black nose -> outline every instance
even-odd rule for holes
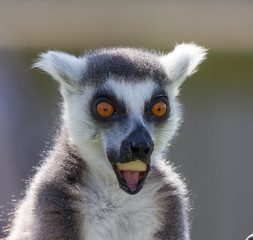
[[[154,144],[149,133],[143,126],[137,126],[124,140],[122,143],[120,152],[120,156],[121,162],[127,162],[131,161],[140,160],[147,163],[150,161],[150,157],[153,151],[154,145]]]
[[[147,142],[138,142],[134,141],[130,143],[131,147],[132,154],[136,155],[136,156],[141,158],[145,157],[150,154],[151,148],[151,144]]]

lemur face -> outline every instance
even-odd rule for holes
[[[141,190],[151,167],[155,163],[157,156],[164,152],[168,143],[174,135],[180,123],[181,110],[176,98],[180,86],[187,76],[193,73],[198,65],[205,58],[205,49],[192,44],[183,44],[176,47],[174,51],[164,56],[160,56],[156,54],[141,50],[124,48],[120,49],[106,49],[90,53],[81,58],[58,52],[50,52],[41,55],[41,60],[34,65],[48,72],[61,83],[61,90],[64,100],[64,109],[63,114],[64,122],[69,134],[70,139],[78,148],[81,154],[90,168],[108,175],[116,177],[122,190],[130,194],[136,194]]]
[[[149,171],[151,162],[151,157],[154,150],[158,151],[159,142],[157,142],[157,136],[162,129],[168,128],[168,121],[170,114],[170,107],[168,95],[166,91],[152,80],[148,80],[138,83],[132,83],[117,79],[110,78],[101,87],[96,90],[90,102],[90,110],[93,121],[99,131],[98,135],[101,137],[108,161],[110,162],[119,182],[120,187],[128,193],[133,194],[137,193],[141,189]],[[129,161],[133,165],[128,165]]]
[[[136,83],[130,82],[122,78],[111,77],[99,86],[87,86],[80,94],[65,93],[66,102],[64,116],[70,136],[76,145],[87,154],[86,159],[91,155],[95,157],[89,161],[98,165],[101,170],[110,169],[117,179],[121,188],[129,194],[135,194],[140,191],[149,172],[150,168],[153,163],[152,159],[163,151],[168,143],[168,139],[174,135],[179,123],[179,117],[177,113],[179,109],[179,105],[175,102],[172,96],[172,92],[150,79]],[[125,163],[133,163],[129,166]]]

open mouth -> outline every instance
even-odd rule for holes
[[[135,194],[139,192],[142,188],[145,180],[148,174],[150,168],[149,164],[144,163],[140,160],[135,160],[137,161],[133,161],[126,163],[119,163],[119,162],[114,165],[114,170],[117,176],[119,183],[120,187],[125,191],[130,194]]]

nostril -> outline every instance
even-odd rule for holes
[[[137,154],[141,154],[148,155],[150,151],[150,144],[146,143],[139,143],[133,142],[132,141],[131,146],[132,153]]]
[[[139,149],[136,145],[132,144],[131,147],[132,152],[135,153],[139,153]]]
[[[148,154],[150,150],[150,148],[146,148],[144,151],[145,154]]]

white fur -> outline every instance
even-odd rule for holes
[[[196,45],[197,44],[192,43],[188,44],[183,43],[176,46],[174,50],[166,55],[161,57],[160,61],[163,65],[169,77],[173,82],[173,85],[177,88],[179,88],[184,81],[185,81],[186,77],[191,75],[195,72],[196,72],[198,65],[204,60],[206,55],[207,49],[204,48]]]
[[[48,73],[56,80],[60,83],[66,88],[71,91],[75,91],[76,89],[75,87],[81,79],[86,66],[85,59],[86,58],[82,57],[78,58],[72,55],[63,52],[53,51],[49,51],[41,54],[38,60],[33,66],[39,68]],[[64,75],[69,79],[64,79]],[[71,80],[71,83],[67,81]]]
[[[116,96],[126,104],[128,112],[131,116],[138,118],[144,113],[144,106],[145,102],[149,100],[152,95],[153,91],[157,86],[155,82],[150,79],[148,79],[144,82],[126,82],[122,80],[110,78],[106,81],[105,88],[112,89]]]
[[[158,185],[149,184],[148,179],[143,189],[139,194],[133,196],[127,194],[120,189],[119,189],[117,181],[109,184],[101,180],[95,176],[92,177],[90,188],[84,189],[83,193],[84,205],[86,206],[84,210],[85,220],[85,235],[84,239],[100,240],[103,239],[117,239],[128,240],[137,239],[142,240],[153,239],[152,236],[161,226],[161,222],[159,219],[159,212],[162,212],[157,203],[159,203],[152,200],[154,195],[157,190]]]
[[[86,161],[90,169],[99,175],[106,175],[114,177],[116,179],[115,175],[112,170],[112,168],[108,160],[105,161],[106,157],[106,152],[105,152],[100,133],[100,131],[98,136],[93,137],[97,131],[96,127],[93,123],[92,116],[86,113],[90,111],[88,103],[90,102],[93,93],[95,89],[92,87],[86,87],[81,94],[68,94],[64,95],[64,121],[66,125],[69,135],[70,139],[78,148],[82,156]],[[105,172],[100,172],[102,168]]]
[[[83,238],[89,240],[114,239],[131,240],[135,239],[142,240],[154,240],[153,235],[162,227],[163,221],[162,217],[165,211],[159,203],[159,199],[155,197],[159,189],[163,186],[164,182],[155,182],[148,177],[142,191],[136,195],[129,195],[119,189],[117,181],[107,181],[110,179],[102,179],[94,175],[90,175],[87,181],[90,184],[82,191],[83,195],[83,205],[79,207],[85,206],[83,213],[85,217]],[[178,175],[174,171],[163,159],[159,159],[157,166],[161,171],[165,173],[168,178],[163,180],[166,181],[173,182],[177,186],[182,185],[180,194],[185,195],[186,191]],[[186,240],[188,239],[188,232],[186,232],[185,239]]]

